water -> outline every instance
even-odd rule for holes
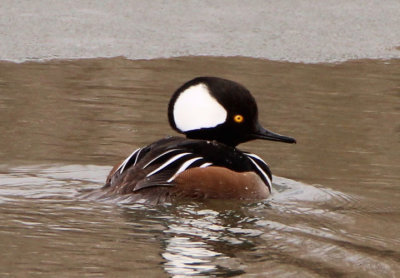
[[[184,58],[133,61],[120,58],[13,64],[0,62],[0,238],[0,277],[7,277],[127,277],[239,276],[244,277],[395,277],[400,276],[400,193],[399,189],[400,171],[400,61],[361,60],[337,64],[300,64],[245,58],[188,57]],[[261,141],[242,144],[241,148],[257,153],[270,164],[274,175],[274,193],[271,199],[259,202],[241,203],[227,201],[185,202],[155,207],[123,203],[87,201],[79,198],[81,190],[102,186],[108,171],[135,148],[174,133],[168,126],[166,112],[168,100],[173,91],[184,82],[198,75],[214,75],[238,81],[250,89],[259,103],[260,121],[268,129],[297,138],[298,144],[292,145]]]

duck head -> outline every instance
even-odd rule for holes
[[[198,77],[183,84],[173,95],[169,103],[168,114],[170,124],[173,129],[191,139],[215,140],[230,146],[234,147],[241,143],[256,139],[260,139],[276,141],[288,143],[296,143],[295,139],[272,132],[262,127],[258,120],[258,109],[255,99],[245,87],[233,81],[215,77]]]

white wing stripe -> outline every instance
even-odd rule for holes
[[[256,167],[259,171],[264,176],[268,183],[269,190],[271,191],[271,185],[272,185],[271,181],[269,177],[256,162],[250,157],[248,157],[250,160]]]
[[[141,151],[143,150],[141,149],[140,149],[135,158],[135,160],[133,164],[134,165],[136,165],[137,162]]]
[[[183,163],[182,165],[177,171],[171,178],[167,180],[168,183],[174,180],[177,175],[178,175],[185,170],[192,164],[196,161],[204,158],[202,157],[195,157]]]
[[[145,169],[146,168],[155,161],[161,157],[167,154],[176,150],[178,149],[172,149],[170,150],[169,150],[159,155],[153,159],[144,166],[143,167],[142,169]]]
[[[142,149],[140,148],[136,149],[133,153],[132,151],[132,154],[123,161],[116,171],[116,173],[119,169],[120,170],[120,174],[122,173],[128,161],[140,150]],[[136,160],[135,161],[136,163]]]
[[[170,164],[182,157],[188,155],[192,153],[182,153],[177,155],[176,155],[167,161],[159,167],[148,174],[146,177],[149,177],[158,172],[166,167]]]

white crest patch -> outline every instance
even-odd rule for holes
[[[207,86],[204,84],[198,84],[188,88],[180,94],[175,103],[173,111],[174,120],[177,128],[184,132],[197,129],[214,127],[225,122],[227,117],[227,112],[224,108],[210,93]]]

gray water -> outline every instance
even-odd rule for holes
[[[196,276],[284,277],[398,277],[400,273],[400,183],[400,64],[398,60],[381,61],[362,60],[337,64],[322,64],[310,65],[245,58],[188,57],[184,58],[133,61],[122,58],[16,63],[0,62],[0,234],[0,277],[173,277]],[[261,123],[269,129],[295,137],[299,144],[292,145],[261,141],[242,144],[241,148],[258,154],[270,164],[274,177],[274,193],[270,199],[253,203],[241,203],[219,200],[180,203],[154,207],[141,205],[80,200],[80,190],[101,187],[109,170],[134,149],[174,133],[168,125],[166,111],[169,97],[182,83],[198,75],[220,76],[240,82],[250,89],[258,102]]]

